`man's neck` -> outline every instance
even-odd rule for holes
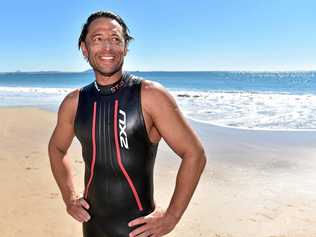
[[[111,85],[120,80],[122,76],[122,70],[119,71],[114,74],[110,76],[106,76],[101,74],[97,72],[95,72],[95,77],[98,84],[104,86]]]

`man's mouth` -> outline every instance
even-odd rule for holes
[[[115,58],[112,56],[101,56],[100,59],[106,61],[111,61]]]

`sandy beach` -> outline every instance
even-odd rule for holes
[[[167,236],[173,237],[316,237],[316,132],[264,131],[253,131],[220,127],[189,121],[201,138],[207,152],[208,162],[200,183],[185,214],[173,232]],[[48,141],[56,121],[56,113],[33,108],[19,108],[0,108],[0,181],[1,189],[0,237],[40,236],[55,237],[81,237],[81,224],[75,221],[67,214],[58,189],[50,170],[47,148]],[[158,151],[155,169],[155,201],[163,207],[167,207],[172,193],[180,160],[162,141]],[[72,162],[78,192],[83,192],[83,165],[79,142],[75,139],[68,155]]]

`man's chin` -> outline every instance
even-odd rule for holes
[[[102,70],[94,69],[94,71],[102,75],[102,76],[109,77],[113,76],[114,75],[120,71],[122,70],[122,68],[118,68],[113,70],[108,71]]]

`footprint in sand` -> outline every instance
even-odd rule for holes
[[[232,237],[232,235],[226,234],[220,234],[216,233],[214,237]]]
[[[260,213],[262,214],[258,214],[268,219],[273,220],[274,218],[266,214]]]
[[[50,199],[54,199],[58,198],[59,194],[60,193],[50,193]]]
[[[37,151],[33,151],[23,157],[26,159],[27,159],[31,157],[33,155],[39,154],[39,152]]]
[[[38,170],[38,168],[34,167],[27,167],[24,169],[29,170]]]
[[[269,220],[274,220],[274,217],[272,216],[275,216],[275,210],[273,209],[271,209],[270,210],[270,211],[274,212],[269,214],[263,213],[259,213],[259,212],[254,214],[257,216],[259,216]],[[264,209],[269,210],[268,208],[266,208]]]

